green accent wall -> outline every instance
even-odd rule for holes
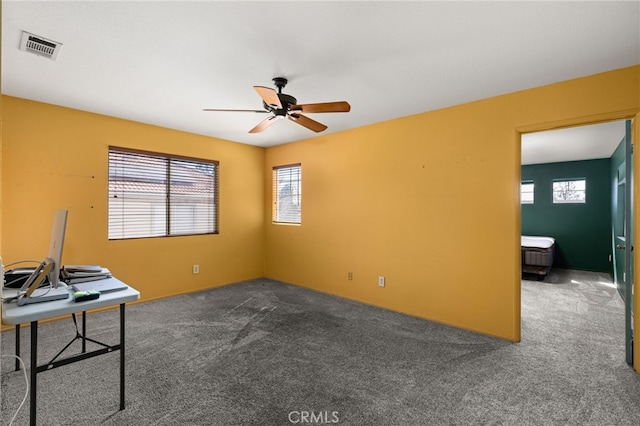
[[[549,236],[556,238],[556,254],[554,267],[601,272],[611,272],[612,265],[609,259],[612,251],[611,233],[612,217],[612,184],[611,159],[603,159],[530,165],[522,166],[522,181],[534,181],[534,204],[522,204],[522,235]],[[560,179],[582,179],[586,179],[586,203],[572,204],[552,204],[552,181]]]

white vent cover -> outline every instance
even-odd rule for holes
[[[63,44],[23,31],[20,46],[20,50],[30,52],[50,59],[55,60]]]

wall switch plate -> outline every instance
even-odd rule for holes
[[[194,274],[198,274],[199,272],[199,266],[198,264],[194,264],[192,268],[192,273]]]
[[[348,272],[348,280],[353,280],[353,272]]]
[[[385,277],[383,276],[379,276],[378,279],[378,284],[380,287],[384,287],[385,285]]]

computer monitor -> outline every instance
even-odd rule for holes
[[[48,256],[53,262],[54,264],[48,275],[49,281],[54,288],[57,288],[60,282],[59,278],[62,265],[62,258],[67,219],[68,214],[68,210],[55,210],[53,224],[51,234]]]

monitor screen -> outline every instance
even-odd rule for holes
[[[52,286],[57,287],[59,283],[60,270],[62,266],[62,257],[68,211],[69,210],[55,210],[54,219],[51,234],[48,256],[53,262],[55,264],[49,273],[49,280]]]

